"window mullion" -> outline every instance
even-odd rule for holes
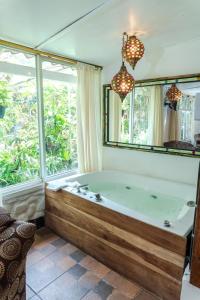
[[[46,175],[46,156],[45,137],[44,118],[44,111],[43,92],[43,85],[42,70],[42,66],[41,59],[39,55],[36,55],[36,71],[37,85],[38,105],[38,119],[39,137],[39,141],[40,145],[39,149],[40,153],[40,174],[42,179],[45,179]]]
[[[130,117],[129,124],[129,143],[133,143],[134,139],[134,107],[135,95],[134,91],[133,91],[130,96],[130,112],[129,119]]]

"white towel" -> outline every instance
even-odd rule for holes
[[[74,182],[66,181],[58,181],[56,182],[50,182],[47,187],[47,189],[54,191],[58,191],[64,188],[69,187],[74,188],[79,186],[81,184],[77,181],[72,181]]]

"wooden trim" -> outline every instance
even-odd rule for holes
[[[180,300],[180,295],[186,247],[186,239],[166,231],[139,221],[72,194],[64,191],[54,192],[46,189],[46,210],[45,215],[46,225],[56,232],[105,264],[154,293],[166,300]]]
[[[197,192],[197,201],[196,199],[197,206],[195,216],[194,235],[194,239],[192,253],[191,266],[191,270],[190,283],[200,288],[200,166],[199,169],[198,177]]]

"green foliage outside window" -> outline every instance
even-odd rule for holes
[[[40,174],[39,143],[37,107],[37,97],[35,93],[35,80],[31,79],[25,81],[14,86],[9,91],[9,78],[7,78],[7,85],[4,80],[0,82],[0,99],[7,98],[8,92],[10,98],[6,109],[5,116],[0,121],[0,187],[3,187],[23,182],[37,178]],[[63,88],[57,88],[47,83],[44,87],[44,109],[46,160],[46,166],[48,175],[53,174],[76,167],[76,106],[75,91],[71,87],[70,102],[69,99],[69,89],[67,85]]]

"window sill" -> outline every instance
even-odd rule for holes
[[[18,196],[24,195],[29,193],[34,192],[43,188],[44,188],[44,186],[45,182],[49,182],[57,179],[61,179],[61,178],[74,176],[79,173],[77,169],[69,172],[64,172],[60,174],[49,176],[44,180],[43,180],[39,178],[33,181],[28,182],[15,185],[7,187],[0,189],[0,206],[2,200],[2,203],[9,202],[11,201],[8,201]]]

